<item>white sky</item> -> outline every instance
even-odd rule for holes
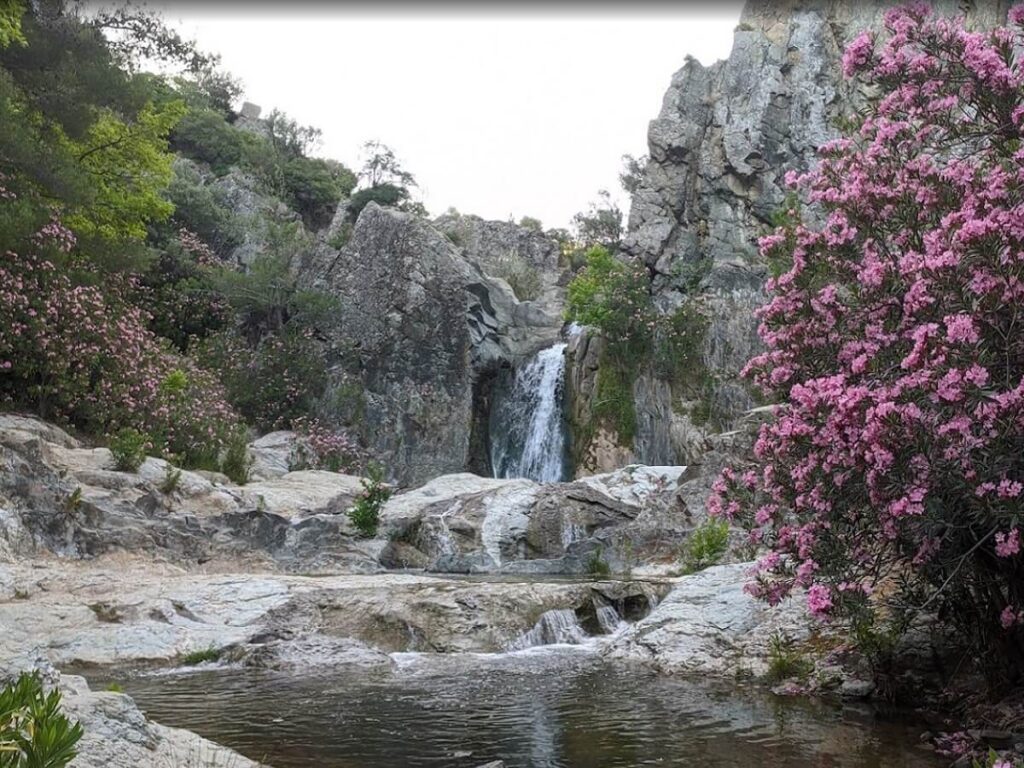
[[[324,138],[317,154],[338,159],[358,171],[362,142],[376,138],[389,145],[420,184],[422,199],[433,216],[451,207],[488,218],[535,216],[547,227],[567,226],[573,214],[584,209],[602,187],[611,191],[627,214],[629,205],[617,182],[622,153],[646,154],[646,126],[657,114],[670,79],[689,53],[707,65],[728,55],[742,0],[723,0],[714,6],[596,8],[528,6],[518,11],[505,8],[475,11],[472,6],[425,8],[301,6],[298,14],[288,6],[215,4],[205,7],[170,2],[161,9],[167,19],[206,50],[221,53],[223,67],[243,80],[246,99],[262,106],[264,116],[275,106],[302,124],[320,127]]]

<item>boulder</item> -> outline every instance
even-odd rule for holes
[[[665,599],[647,616],[626,629],[606,650],[608,657],[643,660],[664,671],[733,676],[742,672],[760,675],[767,671],[772,638],[781,633],[793,641],[807,638],[811,624],[801,598],[793,596],[774,608],[754,599],[743,590],[752,564],[742,563],[712,567],[698,573],[678,579]]]
[[[521,479],[496,480],[463,473],[438,478],[419,489],[393,497],[382,510],[381,526],[390,543],[382,552],[382,562],[389,567],[402,567],[410,562],[425,563],[428,570],[447,572],[484,572],[581,573],[594,568],[593,560],[602,560],[616,571],[625,571],[640,563],[674,558],[678,546],[691,526],[685,520],[677,495],[684,468],[631,466],[619,471],[568,483],[540,484]]]

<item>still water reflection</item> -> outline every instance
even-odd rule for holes
[[[278,768],[470,767],[501,758],[509,768],[632,768],[636,766],[771,766],[775,768],[929,768],[946,764],[916,746],[921,728],[903,720],[880,717],[871,710],[774,697],[760,689],[659,676],[643,669],[613,665],[579,649],[552,647],[508,654],[435,656],[420,654],[395,654],[396,668],[390,671],[343,671],[303,674],[223,668],[185,674],[133,676],[118,680],[151,717],[164,724],[189,728]]]

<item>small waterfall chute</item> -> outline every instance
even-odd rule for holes
[[[549,610],[543,613],[534,626],[511,645],[511,650],[521,650],[538,646],[558,644],[582,644],[587,639],[587,635],[581,626],[574,610],[567,608]]]
[[[541,351],[514,371],[510,384],[496,396],[490,418],[491,461],[494,475],[501,478],[526,478],[541,482],[556,482],[566,479],[568,466],[566,429],[563,405],[566,343],[558,343]]]

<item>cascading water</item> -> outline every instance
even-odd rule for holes
[[[541,482],[558,482],[568,477],[568,465],[566,431],[563,403],[566,343],[558,343],[541,351],[514,371],[510,381],[496,392],[489,423],[492,468],[496,478],[526,478]]]

